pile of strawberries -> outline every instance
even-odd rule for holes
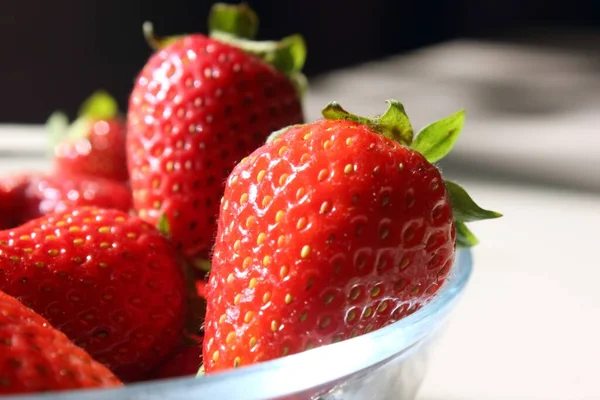
[[[446,280],[458,247],[475,245],[476,239],[465,223],[501,215],[478,207],[459,185],[444,180],[434,164],[448,153],[463,127],[464,111],[427,126],[416,135],[401,103],[390,99],[386,113],[371,119],[351,114],[334,102],[325,107],[322,121],[304,123],[301,100],[305,84],[301,71],[307,53],[301,36],[295,35],[276,41],[256,41],[257,17],[248,7],[216,4],[209,15],[210,35],[193,34],[163,38],[156,37],[147,23],[143,30],[155,51],[137,77],[126,115],[120,114],[115,101],[105,92],[97,92],[85,102],[74,123],[58,112],[47,121],[53,152],[53,171],[5,177],[0,181],[0,266],[0,394],[117,386],[138,381],[195,374],[200,368],[207,374],[278,358],[365,334],[402,319],[428,303]]]

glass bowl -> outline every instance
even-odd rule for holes
[[[22,400],[203,400],[360,400],[364,399],[391,400],[413,400],[426,372],[427,358],[431,345],[466,286],[472,270],[472,256],[469,250],[459,250],[448,279],[431,302],[413,314],[389,326],[352,339],[271,361],[199,378],[184,378],[133,384],[120,389],[87,390],[13,397]]]

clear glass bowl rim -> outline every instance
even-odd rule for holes
[[[466,248],[457,251],[456,258],[448,279],[431,302],[413,314],[391,325],[358,337],[290,356],[258,364],[203,377],[199,379],[189,377],[132,384],[119,389],[107,389],[81,390],[32,395],[7,396],[0,399],[39,400],[132,400],[211,399],[228,399],[245,400],[268,399],[291,395],[311,388],[315,388],[357,373],[408,352],[425,338],[429,336],[440,326],[463,292],[472,272],[472,252]]]

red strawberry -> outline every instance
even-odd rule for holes
[[[125,122],[123,117],[118,114],[118,106],[115,100],[107,93],[103,91],[98,91],[85,101],[80,110],[77,120],[69,127],[67,117],[59,112],[52,115],[48,122],[48,128],[52,136],[52,140],[56,171],[60,174],[67,173],[85,174],[125,182],[128,178],[125,149]]]
[[[104,366],[92,359],[88,353],[75,345],[62,333],[51,327],[46,320],[7,294],[0,292],[0,366],[0,395],[36,392],[57,391],[81,388],[108,387],[121,386],[121,382]]]
[[[464,114],[460,112],[423,130],[411,148],[413,131],[400,103],[391,100],[389,110],[381,118],[369,119],[348,114],[334,102],[324,110],[325,120],[289,128],[237,165],[228,179],[222,203],[211,273],[207,291],[208,305],[205,326],[205,369],[207,373],[268,360],[357,336],[401,319],[429,301],[443,283],[453,263],[455,252],[455,218],[461,244],[470,244],[464,221],[495,217],[499,214],[480,209],[454,184],[445,184],[433,162],[448,152],[462,126]]]
[[[140,217],[156,225],[163,218],[169,228],[170,236],[186,257],[194,263],[207,256],[215,235],[219,201],[223,191],[223,183],[235,163],[262,144],[271,131],[287,125],[301,122],[303,118],[299,94],[293,83],[304,61],[305,49],[301,37],[293,36],[279,42],[255,42],[240,39],[219,29],[226,29],[230,32],[239,25],[229,28],[227,16],[252,25],[252,15],[248,9],[218,5],[211,18],[211,37],[195,34],[167,40],[149,39],[159,49],[149,60],[139,75],[130,98],[128,117],[128,163],[134,199],[134,206]],[[276,67],[262,60],[269,59]],[[253,32],[239,31],[248,35]]]
[[[205,280],[201,279],[197,279],[195,283],[197,295],[203,298],[206,298],[206,288],[207,284]]]
[[[15,297],[40,314],[96,359],[111,368],[121,379],[129,381],[143,377],[171,352],[180,339],[186,312],[186,282],[171,245],[156,229],[138,218],[119,211],[94,208],[79,208],[68,212],[51,214],[12,230],[0,232],[0,289]]]
[[[182,344],[172,356],[163,363],[157,372],[153,377],[153,379],[163,379],[187,376],[196,375],[202,363],[202,337],[198,336],[199,337],[190,337],[189,343]]]
[[[131,190],[123,183],[101,178],[81,175],[67,175],[24,174],[19,176],[7,177],[0,181],[0,200],[6,197],[6,202],[1,201],[3,218],[2,230],[20,225],[28,221],[53,212],[61,212],[75,207],[86,206],[92,206],[129,211],[131,207]]]
[[[25,192],[29,184],[29,177],[24,175],[23,176],[0,179],[0,229],[7,229],[18,225],[22,223],[22,212],[25,196]]]

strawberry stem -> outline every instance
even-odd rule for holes
[[[162,49],[174,41],[182,37],[182,35],[177,35],[162,37],[157,36],[154,31],[154,27],[152,22],[147,21],[142,24],[142,29],[144,37],[147,43],[154,51],[158,51]]]

